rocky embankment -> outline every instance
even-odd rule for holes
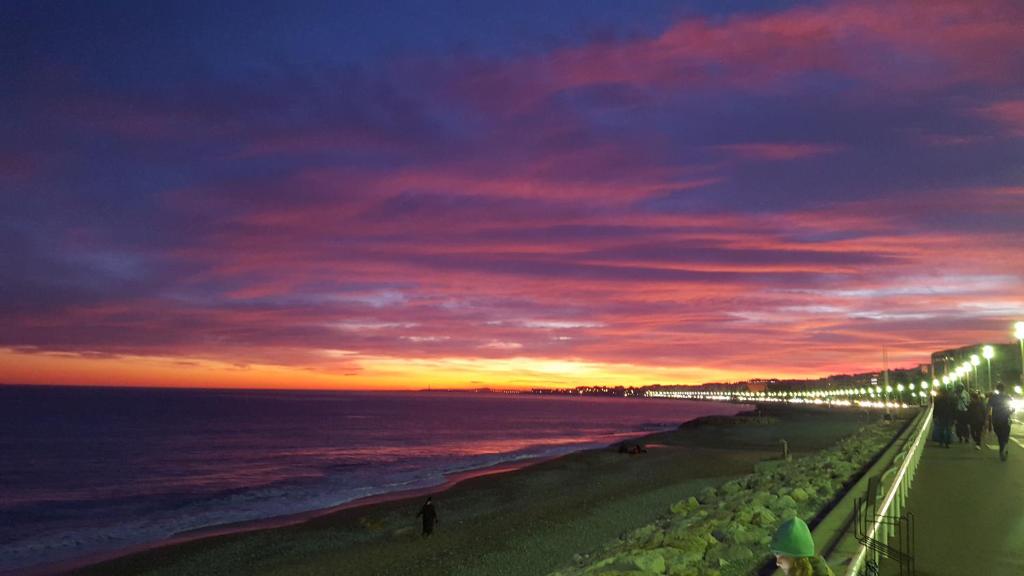
[[[769,543],[778,523],[795,516],[810,520],[834,500],[843,487],[856,480],[855,475],[889,442],[899,429],[899,424],[878,422],[867,426],[832,447],[799,459],[766,461],[756,465],[754,473],[714,488],[710,486],[699,493],[673,504],[667,514],[656,522],[623,534],[619,539],[594,552],[575,556],[577,565],[553,573],[548,576],[643,576],[660,575],[683,576],[727,576],[753,573],[771,557]]]

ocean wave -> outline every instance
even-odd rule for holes
[[[6,494],[0,513],[0,570],[13,570],[44,562],[49,563],[161,541],[180,534],[222,525],[249,522],[331,508],[364,498],[439,486],[460,475],[537,458],[548,458],[583,449],[603,447],[627,437],[672,428],[682,421],[717,411],[679,401],[630,403],[626,412],[622,400],[483,397],[476,395],[360,395],[356,405],[351,395],[288,395],[289,410],[253,423],[245,412],[230,412],[232,394],[219,392],[217,398],[228,412],[216,419],[180,421],[202,410],[212,412],[206,396],[196,393],[178,398],[183,415],[157,422],[151,417],[125,421],[120,444],[114,430],[106,433],[107,451],[102,456],[89,452],[92,410],[78,416],[84,426],[78,436],[63,430],[61,440],[81,437],[82,449],[65,444],[65,457],[0,464],[21,471],[41,462],[56,462],[43,482],[26,476]],[[26,460],[45,450],[47,428],[18,440]],[[247,403],[261,402],[262,413],[276,414],[275,394],[245,396]],[[132,415],[138,393],[117,400],[124,406],[118,413]],[[39,410],[53,411],[52,399],[45,400]],[[346,415],[374,416],[370,418],[341,418]],[[440,412],[459,416],[438,418]],[[77,409],[71,402],[64,410]]]

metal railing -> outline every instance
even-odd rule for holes
[[[846,576],[859,576],[870,565],[876,568],[882,556],[889,556],[885,553],[900,547],[899,553],[891,556],[901,562],[901,574],[905,565],[908,543],[903,540],[911,531],[900,519],[926,442],[926,438],[932,422],[932,407],[928,406],[921,415],[917,428],[894,459],[892,464],[881,476],[878,482],[870,482],[866,501],[858,501],[856,505],[859,526],[856,527],[858,540],[861,544],[859,551],[855,554],[846,572]],[[909,558],[910,574],[913,574],[913,559]],[[896,546],[889,546],[890,538],[897,539]],[[911,539],[909,549],[913,547]]]

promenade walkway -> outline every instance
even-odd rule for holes
[[[999,462],[997,441],[993,433],[987,433],[980,451],[971,444],[953,444],[948,450],[929,443],[923,454],[918,472],[907,502],[907,510],[915,516],[916,572],[918,576],[953,576],[964,575],[1007,576],[1024,575],[1024,423],[1018,414],[1011,430],[1008,462]],[[883,574],[892,573],[890,567],[883,564]]]

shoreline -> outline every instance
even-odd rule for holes
[[[706,419],[734,417],[733,416],[699,416],[663,430],[618,434],[615,441],[609,444],[581,443],[578,448],[562,453],[506,461],[483,467],[446,474],[443,481],[435,485],[381,493],[361,497],[329,507],[258,519],[212,525],[176,533],[161,539],[107,551],[101,551],[74,558],[24,567],[0,570],[0,576],[53,576],[72,573],[144,553],[206,540],[297,526],[341,513],[404,501],[442,493],[470,480],[519,471],[536,465],[593,450],[606,450],[623,442],[639,442],[646,438],[672,431],[686,424]],[[737,412],[737,416],[746,412]]]
[[[545,573],[573,561],[574,553],[586,551],[621,534],[623,530],[651,522],[673,503],[704,488],[749,473],[758,462],[777,457],[779,436],[786,437],[795,453],[813,453],[856,431],[870,417],[858,411],[825,411],[804,407],[769,408],[771,419],[754,419],[746,411],[730,417],[714,416],[693,419],[672,430],[641,435],[625,441],[647,444],[650,453],[639,455],[619,454],[614,448],[624,439],[605,447],[574,452],[540,462],[531,462],[512,470],[464,478],[443,489],[430,489],[441,514],[439,529],[431,539],[420,539],[414,515],[421,503],[419,494],[327,512],[287,526],[197,537],[185,543],[170,544],[73,569],[71,573],[84,575],[159,574],[232,574],[244,569],[249,574],[335,574],[342,565],[348,573],[409,575],[445,573],[453,575]]]
[[[766,407],[768,418],[753,418],[748,410],[729,416],[704,416],[689,420],[671,429],[618,440],[608,446],[467,472],[437,487],[365,498],[289,518],[240,527],[231,525],[182,535],[181,541],[162,541],[133,550],[32,568],[31,574],[125,575],[132,574],[234,574],[244,569],[249,574],[336,574],[340,563],[349,574],[506,574],[545,573],[571,562],[574,552],[583,552],[622,534],[623,530],[651,522],[671,504],[700,490],[749,473],[758,462],[778,456],[778,438],[788,438],[795,453],[813,453],[851,434],[870,416],[858,410],[827,411],[810,407]],[[415,512],[428,492],[439,505],[441,524],[432,539],[419,538]],[[621,455],[614,448],[624,442],[646,444],[647,455]]]
[[[73,559],[39,565],[0,571],[0,576],[53,576],[69,573],[146,552],[203,540],[295,526],[339,513],[443,492],[464,481],[486,476],[511,472],[537,464],[566,456],[562,454],[496,464],[488,467],[456,473],[445,477],[445,481],[433,486],[396,491],[361,497],[338,505],[296,513],[253,520],[213,525],[177,533],[163,539],[106,552],[100,552]]]

